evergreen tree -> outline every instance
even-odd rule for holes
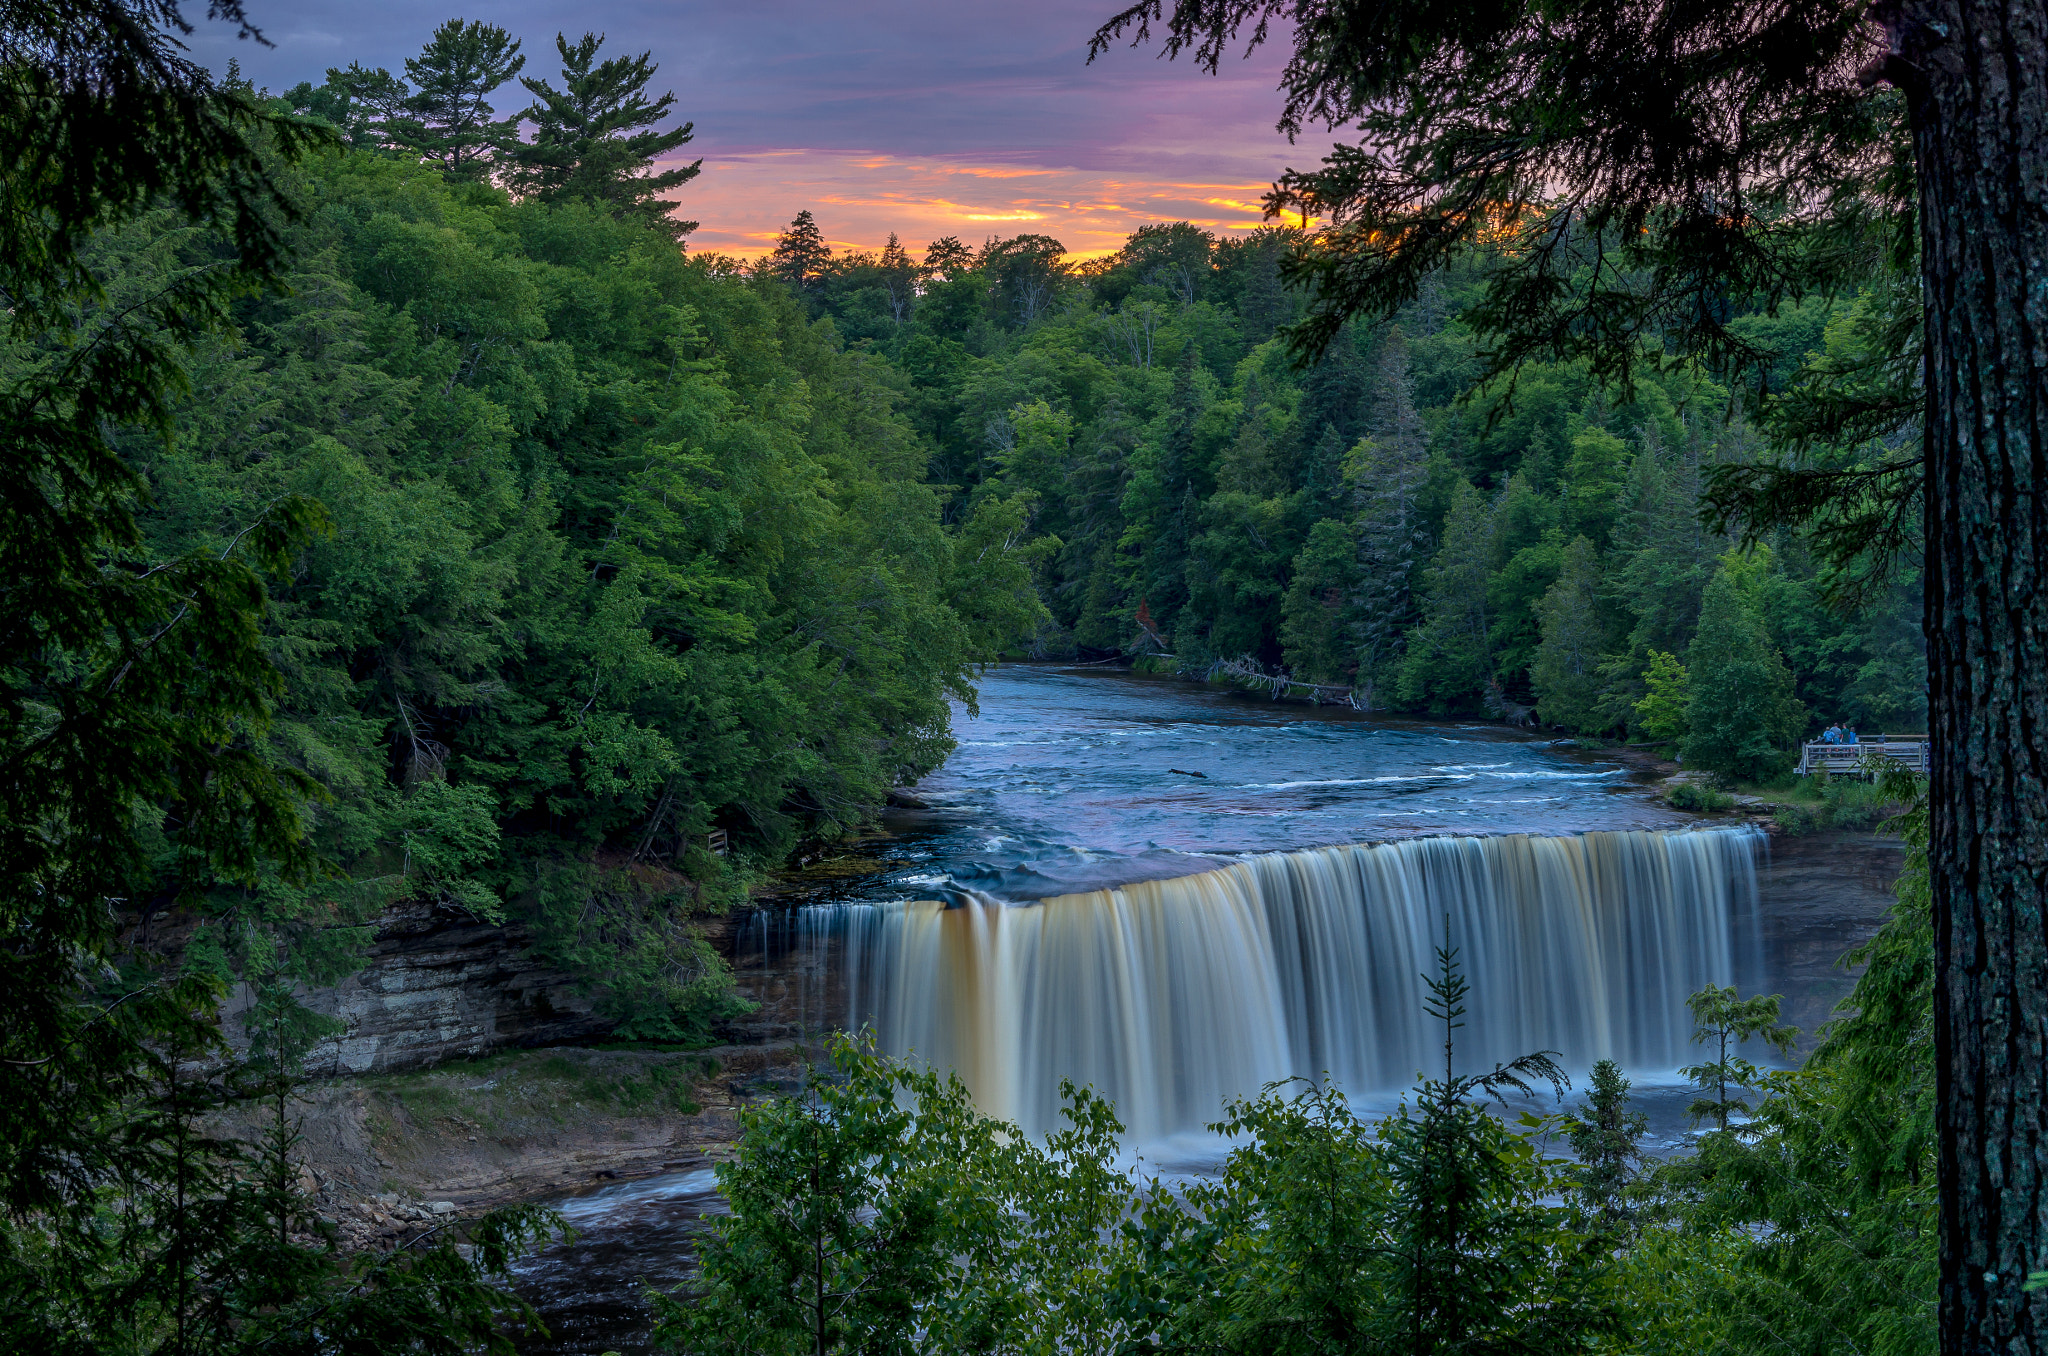
[[[765,265],[767,274],[781,279],[800,292],[810,291],[818,284],[832,258],[832,249],[825,243],[809,209],[799,212],[779,238],[775,249]]]
[[[702,161],[658,173],[650,173],[654,161],[692,140],[691,122],[664,132],[651,130],[666,117],[676,98],[670,91],[650,101],[645,90],[658,69],[650,53],[609,59],[593,66],[605,35],[586,33],[572,46],[560,32],[555,42],[562,62],[562,90],[543,80],[521,76],[521,84],[537,98],[522,116],[535,124],[534,140],[511,148],[512,183],[546,203],[579,197],[604,204],[616,213],[645,221],[680,241],[697,223],[674,221],[673,206],[661,196],[697,177]]]
[[[1279,1083],[1230,1106],[1216,1129],[1236,1145],[1217,1178],[1141,1195],[1125,1232],[1121,1290],[1135,1347],[1148,1350],[1323,1353],[1590,1352],[1624,1331],[1612,1283],[1616,1263],[1608,1241],[1572,1232],[1567,1210],[1551,1202],[1572,1183],[1563,1163],[1545,1159],[1486,1109],[1494,1098],[1564,1081],[1549,1052],[1531,1053],[1484,1073],[1457,1073],[1454,1040],[1469,994],[1453,950],[1439,948],[1436,974],[1426,976],[1428,1014],[1445,1024],[1445,1072],[1419,1082],[1413,1102],[1375,1124],[1360,1120],[1339,1091],[1313,1082],[1289,1097]]]
[[[1283,605],[1283,619],[1279,634],[1285,666],[1292,675],[1307,682],[1323,684],[1351,684],[1364,691],[1366,704],[1371,705],[1370,673],[1355,673],[1359,653],[1352,638],[1351,611],[1345,595],[1352,584],[1355,549],[1341,519],[1318,519],[1292,565],[1292,577]]]
[[[1195,430],[1205,407],[1194,349],[1190,345],[1177,368],[1162,429],[1156,440],[1142,447],[1134,459],[1132,480],[1124,498],[1125,544],[1135,549],[1129,594],[1138,599],[1159,639],[1176,644],[1183,611],[1189,598],[1188,569],[1190,544],[1198,501],[1195,473]]]
[[[1485,498],[1469,482],[1459,479],[1454,490],[1441,545],[1423,573],[1421,592],[1421,623],[1410,636],[1400,679],[1400,694],[1406,702],[1426,702],[1438,710],[1483,692],[1493,675],[1486,586],[1493,559],[1493,517]]]
[[[1762,626],[1744,603],[1731,570],[1724,567],[1705,590],[1699,627],[1688,651],[1686,667],[1692,696],[1683,755],[1687,765],[1731,777],[1759,780],[1783,769],[1807,717],[1793,694],[1793,679]]]
[[[1839,464],[1834,442],[1794,435],[1787,464],[1730,465],[1717,478],[1721,506],[1757,531],[1795,523],[1878,525],[1892,544],[1911,540],[1914,506],[1924,503],[1932,756],[1940,767],[1930,859],[1946,975],[1936,1019],[1945,1070],[1943,1346],[1956,1352],[2037,1345],[2040,1320],[2020,1259],[2048,1256],[2048,1213],[2013,1204],[2045,1189],[2033,1166],[2023,1186],[1988,1190],[2009,1164],[2048,1165],[2048,1081],[2018,1073],[2048,1066],[2048,978],[2034,921],[2048,911],[2048,818],[2031,792],[2046,766],[2048,592],[2037,579],[2048,499],[2009,488],[2033,484],[2048,455],[2048,366],[2038,361],[2040,270],[2048,255],[2048,179],[2034,173],[2048,116],[2048,41],[2038,0],[1895,0],[1877,7],[1789,0],[1690,0],[1639,11],[1585,0],[1472,9],[1428,3],[1283,5],[1277,0],[1144,0],[1121,9],[1095,34],[1091,55],[1153,26],[1212,72],[1232,45],[1291,35],[1281,127],[1355,126],[1317,169],[1285,175],[1267,205],[1334,222],[1297,261],[1296,276],[1315,282],[1317,308],[1296,336],[1318,350],[1361,314],[1388,315],[1459,254],[1514,257],[1465,316],[1480,333],[1489,377],[1521,370],[1530,359],[1584,360],[1593,376],[1625,387],[1650,364],[1680,351],[1753,376],[1762,403],[1779,353],[1751,341],[1731,297],[1755,298],[1766,313],[1827,288],[1854,288],[1875,272],[1918,273],[1892,372],[1871,383],[1815,382],[1822,421],[1852,444],[1895,432],[1918,452]],[[1844,564],[1866,554],[1872,533],[1838,534]]]
[[[1711,986],[1690,995],[1686,1003],[1695,1023],[1693,1043],[1711,1046],[1715,1058],[1680,1070],[1706,1095],[1694,1100],[1687,1109],[1695,1121],[1711,1119],[1719,1132],[1729,1131],[1731,1115],[1748,1113],[1750,1105],[1734,1093],[1759,1085],[1763,1070],[1738,1054],[1741,1043],[1757,1039],[1780,1054],[1791,1049],[1799,1033],[1797,1028],[1780,1023],[1780,997],[1776,995],[1738,998],[1736,989]]]
[[[1642,1157],[1639,1143],[1647,1128],[1647,1117],[1628,1108],[1630,1083],[1612,1059],[1597,1060],[1592,1071],[1590,1096],[1567,1121],[1568,1140],[1579,1163],[1577,1178],[1579,1198],[1601,1232],[1612,1234],[1625,1230],[1632,1216],[1626,1195]]]
[[[419,56],[406,60],[406,74],[414,88],[404,103],[404,114],[385,124],[394,144],[438,165],[453,179],[482,179],[498,169],[502,158],[517,145],[520,114],[493,122],[489,94],[515,76],[524,66],[518,43],[504,28],[482,22],[450,19],[437,28]]]
[[[1636,619],[1630,638],[1631,652],[1642,656],[1655,649],[1678,654],[1698,624],[1700,600],[1726,542],[1708,533],[1700,523],[1698,465],[1693,454],[1669,449],[1653,425],[1646,427],[1621,497],[1620,512],[1613,528],[1614,562],[1608,575],[1616,598]]]
[[[382,68],[366,69],[356,62],[345,69],[327,68],[324,85],[316,88],[306,81],[288,91],[284,97],[297,113],[320,118],[336,128],[350,146],[363,149],[390,149],[393,145],[391,128],[394,120],[402,117],[411,92],[405,82]]]
[[[1355,575],[1347,598],[1360,689],[1369,691],[1384,679],[1398,678],[1406,631],[1414,618],[1413,585],[1415,568],[1427,545],[1421,500],[1427,482],[1428,437],[1414,405],[1405,339],[1397,327],[1386,336],[1366,396],[1365,435],[1345,460],[1345,474],[1351,487],[1355,541]]]
[[[1530,673],[1544,721],[1586,732],[1599,728],[1599,664],[1606,633],[1598,601],[1599,571],[1592,543],[1582,536],[1574,538],[1563,554],[1560,572],[1538,609],[1542,638]]]

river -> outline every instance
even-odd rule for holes
[[[762,912],[744,943],[793,975],[808,1027],[873,1024],[885,1048],[959,1069],[985,1108],[1042,1131],[1055,1115],[1057,1079],[1070,1075],[1112,1096],[1152,1163],[1199,1173],[1219,1150],[1199,1129],[1228,1097],[1290,1073],[1327,1071],[1366,1105],[1390,1104],[1427,1046],[1416,977],[1448,925],[1478,994],[1464,1047],[1485,1063],[1532,1048],[1556,1048],[1577,1071],[1604,1054],[1623,1060],[1644,1092],[1657,1146],[1682,1142],[1684,1096],[1673,1073],[1688,1051],[1683,996],[1706,982],[1779,987],[1802,1012],[1821,1012],[1843,983],[1825,965],[1882,910],[1883,848],[1851,889],[1832,867],[1776,865],[1761,833],[1669,810],[1620,762],[1497,725],[1434,724],[1274,703],[1193,685],[1099,670],[1004,665],[983,676],[977,714],[955,711],[956,752],[913,792],[928,808],[891,815],[893,869],[819,891],[796,908]],[[642,1283],[669,1288],[687,1275],[690,1237],[719,1202],[703,1171],[610,1186],[562,1203],[585,1240],[524,1264],[521,1284],[556,1331],[535,1353],[642,1350]],[[1797,878],[1773,904],[1773,873]]]

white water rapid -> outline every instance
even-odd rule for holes
[[[1448,927],[1473,990],[1458,1062],[1474,1069],[1536,1049],[1556,1050],[1573,1070],[1610,1056],[1634,1071],[1671,1071],[1690,1055],[1684,998],[1707,983],[1738,983],[1755,910],[1758,830],[1592,832],[1574,836],[1440,837],[1256,856],[1210,872],[1019,904],[984,898],[952,908],[929,902],[829,905],[800,911],[798,947],[828,961],[833,1024],[872,1025],[884,1050],[958,1070],[983,1110],[1042,1134],[1056,1121],[1062,1077],[1111,1097],[1131,1136],[1142,1142],[1214,1121],[1224,1101],[1286,1076],[1326,1074],[1351,1093],[1400,1088],[1437,1061],[1441,1029],[1424,1017],[1421,977]]]

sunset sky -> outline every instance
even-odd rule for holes
[[[1279,52],[1228,60],[1217,78],[1159,58],[1158,47],[1122,48],[1086,65],[1086,40],[1119,0],[1043,0],[1025,4],[962,0],[757,0],[737,5],[676,0],[511,0],[443,9],[413,0],[250,0],[247,11],[275,46],[237,42],[221,24],[202,25],[191,44],[195,57],[220,70],[232,56],[256,84],[278,92],[354,60],[399,72],[444,17],[490,20],[523,39],[529,73],[556,78],[555,33],[606,32],[605,55],[650,51],[662,67],[653,89],[674,89],[679,113],[697,127],[689,158],[703,157],[703,173],[681,192],[682,215],[702,221],[692,250],[760,254],[798,210],[809,207],[834,247],[878,248],[892,229],[914,248],[946,234],[977,244],[989,234],[1049,233],[1079,256],[1113,250],[1139,223],[1185,219],[1224,233],[1258,226],[1260,194],[1285,165],[1313,163],[1323,142],[1290,144],[1277,133]],[[530,101],[515,83],[495,99],[500,116]]]

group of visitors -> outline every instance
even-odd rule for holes
[[[1829,726],[1822,735],[1822,742],[1832,745],[1855,745],[1859,743],[1857,733],[1853,728],[1838,724]]]

